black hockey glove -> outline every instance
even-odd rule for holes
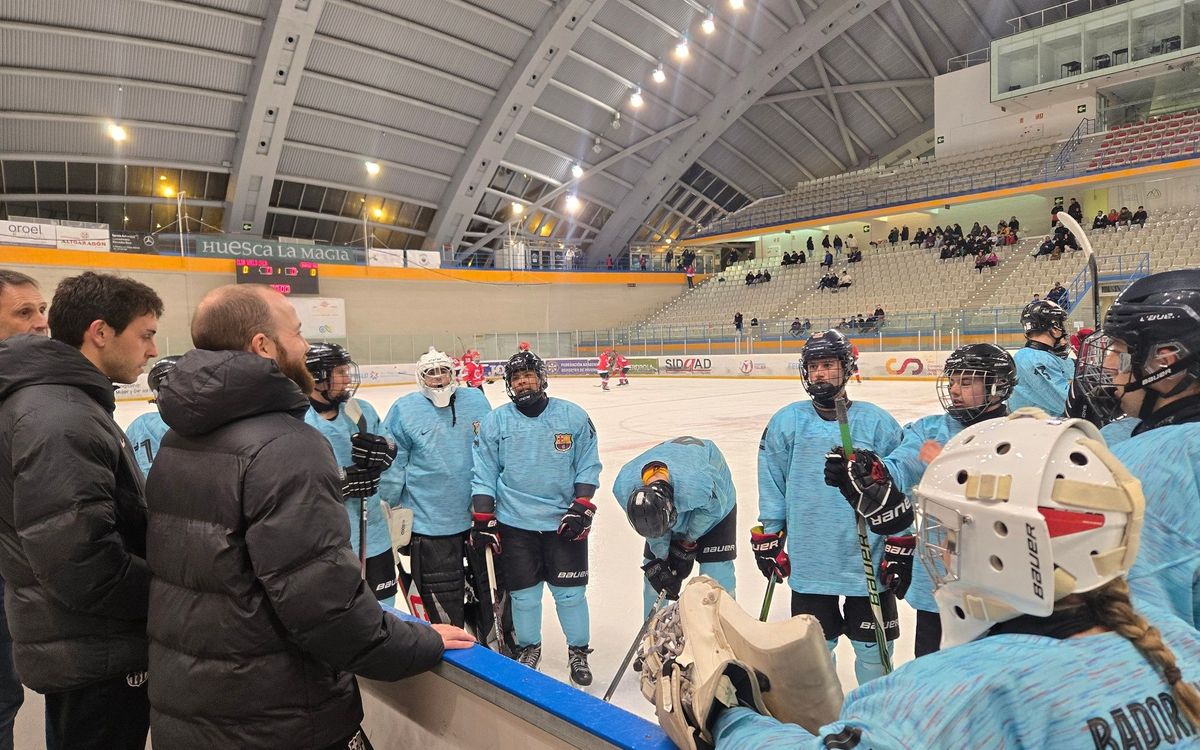
[[[351,436],[352,452],[352,459],[355,465],[365,468],[372,469],[376,468],[387,469],[391,465],[397,454],[397,449],[393,441],[385,437],[368,433],[356,433]]]
[[[344,498],[367,498],[376,494],[379,490],[382,468],[365,468],[356,465],[342,468],[342,494]]]
[[[847,462],[843,450],[839,447],[834,447],[825,456],[824,478],[825,484],[838,489],[845,496],[849,497],[853,490],[849,479]]]
[[[666,563],[681,580],[687,578],[692,572],[699,548],[696,542],[686,542],[682,540],[676,540],[671,542]]]
[[[596,507],[587,497],[577,497],[562,518],[557,533],[569,541],[582,541],[587,538],[590,531]]]
[[[645,563],[642,567],[647,580],[656,593],[665,592],[666,597],[673,600],[678,598],[684,578],[672,570],[667,561],[655,558]]]
[[[904,599],[912,579],[915,539],[914,535],[888,536],[885,541],[883,561],[880,566],[880,580],[898,599]]]
[[[477,550],[482,550],[488,546],[492,549],[493,554],[497,555],[501,554],[501,543],[497,520],[494,513],[488,513],[472,512],[473,523],[470,533],[470,541],[473,548]]]
[[[1074,378],[1070,382],[1065,405],[1065,415],[1070,418],[1083,419],[1092,423],[1098,428],[1102,428],[1106,424],[1086,395],[1081,382],[1078,378]]]
[[[885,466],[874,452],[864,449],[856,449],[849,461],[845,461],[841,447],[835,447],[827,456],[827,473],[831,463],[836,464],[840,459],[846,466],[846,487],[836,484],[855,511],[865,518],[868,528],[874,533],[883,535],[899,533],[907,529],[913,521],[913,511],[911,501],[895,487]]]

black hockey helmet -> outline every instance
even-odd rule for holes
[[[505,365],[504,376],[507,394],[512,401],[519,406],[534,402],[544,393],[548,386],[547,369],[545,363],[537,354],[527,351],[519,351],[510,358]],[[517,374],[526,371],[533,371],[538,375],[539,386],[536,391],[530,391],[520,394],[515,394],[512,388],[512,381]]]
[[[180,356],[174,355],[160,358],[151,368],[147,377],[147,384],[152,393],[157,394],[161,384],[171,371],[175,369]]]
[[[839,331],[833,329],[817,333],[808,339],[802,350],[800,366],[803,386],[810,396],[822,406],[831,406],[833,400],[844,387],[855,363],[855,357],[849,340]],[[813,382],[810,378],[810,366],[814,361],[836,359],[842,364],[842,378],[840,383],[824,382]]]
[[[1193,268],[1158,273],[1137,280],[1124,290],[1108,310],[1101,330],[1084,341],[1076,373],[1090,402],[1102,416],[1112,418],[1120,414],[1119,397],[1112,380],[1115,371],[1128,371],[1131,377],[1121,392],[1133,391],[1180,373],[1187,374],[1167,395],[1174,395],[1200,378],[1200,269]],[[1171,350],[1178,358],[1170,366],[1156,367],[1153,361],[1162,349]],[[1143,405],[1143,417],[1151,411],[1156,397],[1149,391]],[[1129,352],[1119,353],[1112,351],[1113,340],[1124,342]]]
[[[306,367],[313,378],[317,389],[330,403],[340,403],[348,400],[354,395],[360,382],[359,370],[348,351],[340,345],[332,343],[318,343],[310,346],[306,355]],[[349,381],[345,388],[335,396],[329,396],[329,390],[334,370],[343,366],[348,368],[347,376]]]
[[[1029,302],[1023,309],[1021,315],[1021,323],[1026,335],[1045,332],[1051,332],[1055,327],[1062,333],[1057,339],[1066,339],[1066,312],[1060,305],[1050,300],[1040,299]]]
[[[985,413],[1008,400],[1017,382],[1016,365],[1011,355],[1004,348],[988,343],[976,343],[961,346],[949,355],[937,380],[937,389],[939,400],[949,415],[965,426],[975,423]],[[983,379],[983,403],[971,406],[956,404],[951,392],[952,380],[957,375],[960,386],[964,377],[979,377]]]
[[[677,510],[674,503],[672,486],[669,481],[658,479],[635,489],[626,501],[626,514],[631,525],[639,535],[648,539],[661,537],[671,530],[677,518]]]

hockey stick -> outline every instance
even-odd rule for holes
[[[761,609],[759,620],[766,623],[769,614],[774,590],[777,580],[776,576],[772,575],[769,579]]]
[[[1101,327],[1100,292],[1096,255],[1088,237],[1076,220],[1064,211],[1059,211],[1056,215],[1057,220],[1070,231],[1077,241],[1087,260],[1091,282],[1091,295],[1093,307],[1093,318],[1094,324],[1093,329],[1098,331]]]
[[[511,656],[500,630],[502,626],[502,615],[499,597],[499,590],[495,573],[492,549],[490,545],[485,548],[485,560],[489,583],[493,620],[485,639],[488,648],[505,656]]]
[[[649,628],[651,620],[662,604],[666,593],[664,589],[658,592],[657,598],[636,636],[630,648],[625,656],[604,695],[603,699],[606,703],[610,700],[626,670],[633,659],[638,647]]]
[[[363,580],[367,580],[366,559],[366,538],[368,513],[367,498],[361,498],[360,507],[359,530],[359,550],[360,573]],[[358,426],[360,434],[366,433],[365,421],[362,410],[356,399],[350,397],[345,403],[345,414]]]
[[[406,546],[411,542],[413,511],[409,508],[392,509],[385,500],[380,499],[380,504],[388,523],[389,533],[392,540],[392,548],[393,560],[397,570],[397,579],[401,594],[406,600],[410,613],[414,616],[428,621],[429,618],[425,610],[423,600],[415,583],[415,579],[409,573],[400,557],[398,548]]]
[[[869,599],[875,626],[875,640],[880,652],[880,659],[884,674],[889,674],[892,670],[891,654],[888,650],[881,603],[867,531],[865,519],[856,509],[857,534]],[[853,443],[848,422],[847,406],[845,396],[841,395],[835,401],[836,414],[840,430],[843,450],[847,461],[851,459],[853,452]]]

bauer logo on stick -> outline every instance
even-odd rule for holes
[[[480,421],[475,419],[472,423],[472,427],[474,435],[478,436],[480,429]]]
[[[571,449],[573,442],[573,436],[568,433],[556,433],[554,437],[554,446],[556,451],[561,452],[566,452]]]

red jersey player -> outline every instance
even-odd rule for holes
[[[602,387],[605,391],[609,390],[608,382],[610,377],[611,371],[616,365],[616,355],[610,346],[602,352],[599,358],[596,369],[602,383]]]
[[[619,379],[618,386],[628,385],[629,381],[627,376],[630,368],[628,359],[619,353],[613,352],[615,359],[615,368],[619,374]]]
[[[462,356],[463,368],[463,380],[469,386],[483,390],[484,372],[482,365],[479,362],[479,353],[473,350],[469,350]]]

